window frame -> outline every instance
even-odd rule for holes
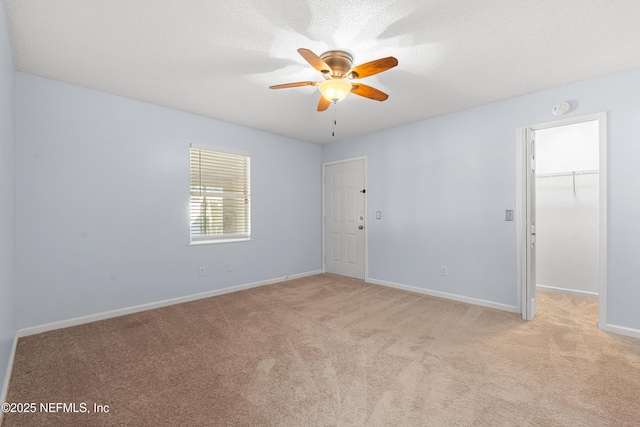
[[[246,153],[232,152],[224,150],[190,144],[189,151],[189,240],[189,246],[195,246],[212,244],[242,242],[251,241],[251,228],[252,224],[251,217],[251,156]],[[232,196],[226,195],[221,191],[218,196],[214,190],[210,193],[214,198],[227,199],[244,199],[247,206],[244,214],[246,219],[245,224],[246,232],[238,233],[206,234],[193,234],[194,210],[193,212],[194,197],[203,197],[202,194],[202,185],[198,186],[199,190],[194,190],[194,186],[192,180],[193,173],[192,168],[192,154],[194,150],[214,155],[218,155],[222,158],[225,156],[235,156],[245,158],[246,164],[246,170],[244,174],[243,181],[246,186],[246,191],[243,193],[237,193]],[[201,170],[199,170],[196,175],[202,177]],[[193,195],[197,191],[201,192],[200,196]],[[217,186],[211,188],[222,188]]]

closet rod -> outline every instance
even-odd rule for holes
[[[572,177],[573,189],[573,195],[576,196],[576,184],[575,180],[577,175],[598,174],[599,170],[586,170],[584,171],[578,171],[561,173],[541,174],[537,174],[535,178],[561,177],[570,176]]]
[[[583,171],[567,172],[558,173],[540,174],[536,174],[536,178],[546,178],[555,177],[574,176],[579,175],[598,174],[600,170],[587,170]]]

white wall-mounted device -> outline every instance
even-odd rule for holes
[[[556,103],[553,107],[552,111],[554,115],[559,116],[559,115],[563,115],[570,111],[570,105],[569,103],[565,101],[561,101],[561,102]]]

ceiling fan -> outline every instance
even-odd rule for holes
[[[306,86],[318,86],[322,95],[318,104],[317,111],[325,111],[332,102],[336,103],[342,100],[350,93],[378,101],[384,101],[389,97],[386,93],[365,84],[349,81],[367,77],[385,71],[398,65],[398,60],[390,56],[352,67],[353,57],[350,53],[340,50],[327,51],[319,56],[308,49],[300,48],[298,52],[309,64],[322,73],[325,80],[321,82],[315,81],[309,81],[289,83],[270,86],[270,89],[279,89]]]

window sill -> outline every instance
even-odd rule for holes
[[[231,238],[227,239],[206,240],[202,241],[193,241],[187,244],[187,246],[198,246],[216,244],[230,243],[245,242],[250,242],[252,238]]]

